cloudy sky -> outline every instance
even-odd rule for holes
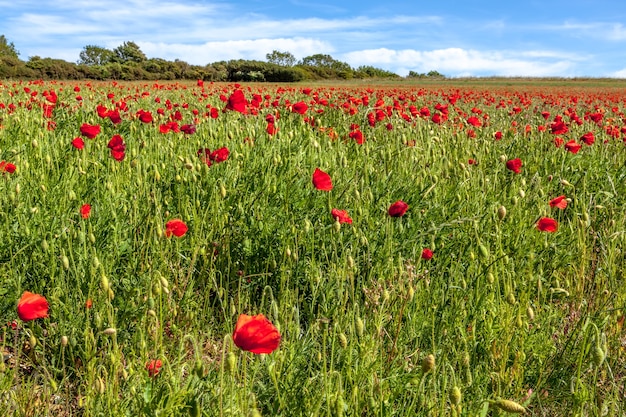
[[[435,70],[447,76],[563,76],[626,77],[626,3],[622,0],[537,0],[507,1],[497,0],[451,1],[343,0],[339,2],[327,0],[258,0],[246,1],[224,0],[107,0],[0,0],[0,33],[16,46],[23,61],[33,56],[59,58],[75,63],[85,45],[95,45],[113,49],[126,41],[134,41],[149,58],[179,59],[197,65],[232,59],[263,59],[272,50],[289,51],[298,59],[318,53],[327,54],[354,67],[370,65],[405,75],[411,70],[419,73]]]

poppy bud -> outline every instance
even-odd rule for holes
[[[435,366],[435,358],[433,354],[430,354],[423,358],[421,366],[422,370],[424,374],[428,373],[434,370]]]
[[[503,220],[507,213],[505,206],[501,205],[497,210],[498,219]]]
[[[339,342],[342,348],[346,349],[348,344],[347,335],[346,337],[345,333],[341,332],[338,336]]]
[[[18,184],[20,183],[16,184],[15,189],[15,194],[19,195],[21,190],[20,184]]]
[[[340,222],[336,220],[333,225],[333,228],[335,232],[339,232],[341,230],[341,226]]]
[[[535,314],[533,308],[530,306],[528,306],[527,309],[526,314],[527,312],[527,317],[529,321],[533,321],[535,317]]]
[[[68,345],[69,341],[68,337],[64,335],[64,336],[61,337],[60,342],[62,347],[66,347]]]
[[[525,191],[521,189],[520,189],[518,193],[521,198],[524,198],[525,196]]]
[[[101,332],[106,335],[115,335],[116,333],[116,329],[111,327],[106,329]]]
[[[506,301],[511,305],[515,305],[516,304],[516,300],[515,295],[511,292],[509,293],[508,293],[506,297]]]
[[[234,373],[237,367],[237,358],[234,352],[229,352],[227,356],[226,365],[227,371],[228,371],[232,374]]]
[[[365,328],[363,320],[359,317],[357,317],[355,322],[355,326],[357,335],[360,339],[363,337]]]
[[[62,259],[61,257],[63,268],[66,270],[68,270],[70,265],[69,264],[69,260],[67,256],[66,255],[62,255]]]
[[[487,259],[489,258],[489,252],[486,246],[482,244],[479,244],[479,252],[482,258]]]
[[[606,356],[606,354],[602,348],[599,343],[596,343],[594,348],[592,351],[592,362],[596,367],[600,367],[604,361]]]
[[[487,276],[487,280],[489,284],[493,284],[493,283],[495,280],[495,278],[492,272],[488,272]]]
[[[109,290],[110,284],[108,279],[103,273],[101,276],[100,285],[101,283],[101,288],[106,292]]]
[[[45,238],[42,242],[42,248],[44,252],[47,252],[49,248],[49,245],[46,239]]]
[[[37,341],[36,337],[32,334],[30,334],[29,339],[30,348],[32,349],[37,345]]]
[[[39,145],[37,139],[33,139],[31,142],[32,147],[34,148],[38,148]]]
[[[161,180],[161,176],[158,170],[155,170],[154,175],[154,177],[155,181],[159,182]]]
[[[499,399],[490,403],[501,409],[501,410],[516,414],[525,414],[526,410],[523,406],[513,401],[501,399]]]
[[[223,184],[220,184],[220,194],[222,198],[226,198],[227,192],[227,191]]]
[[[462,397],[461,391],[460,391],[459,387],[455,386],[450,390],[449,397],[450,401],[453,405],[457,405],[460,404]]]

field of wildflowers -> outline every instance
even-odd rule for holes
[[[623,89],[604,87],[517,88],[443,85],[282,85],[260,84],[1,81],[0,86],[0,318],[0,409],[2,415],[107,416],[372,416],[623,415],[626,377],[624,354],[626,211],[626,95]]]

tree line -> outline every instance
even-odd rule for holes
[[[159,58],[148,58],[136,43],[131,41],[125,42],[112,50],[96,45],[88,45],[83,48],[76,63],[54,58],[33,56],[24,61],[20,59],[19,54],[13,43],[8,41],[4,35],[0,35],[0,78],[43,79],[144,80],[187,80],[224,81],[293,82],[309,80],[336,79],[400,78],[398,74],[371,66],[362,66],[355,68],[326,54],[315,54],[298,60],[289,52],[275,50],[266,55],[266,61],[250,60],[234,60],[214,62],[203,66],[190,64],[181,60],[170,61]]]

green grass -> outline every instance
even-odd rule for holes
[[[248,100],[254,92],[270,97],[255,116],[221,111],[234,85],[215,85],[89,84],[53,83],[2,82],[0,90],[0,159],[16,164],[17,172],[0,177],[0,321],[4,324],[0,344],[5,358],[0,374],[0,409],[3,415],[73,415],[308,416],[509,415],[495,403],[500,398],[524,405],[529,415],[619,415],[624,413],[624,301],[626,158],[623,140],[606,134],[606,126],[623,126],[623,94],[600,86],[568,90],[558,84],[549,89],[459,80],[443,81],[433,86],[413,84],[312,86],[334,106],[313,105],[301,86],[243,85]],[[273,354],[259,356],[237,349],[230,338],[240,313],[263,314],[281,331],[281,346]],[[603,109],[603,125],[571,123],[565,141],[593,130],[597,140],[574,155],[555,145],[548,123],[570,108],[580,116]],[[416,116],[405,122],[397,110],[371,128],[366,117],[380,98],[387,106],[433,108],[456,92],[461,94],[442,126]],[[50,318],[24,323],[17,318],[16,304],[24,290],[42,294],[50,303]],[[199,119],[194,135],[158,132],[176,109],[182,113],[181,125]],[[55,130],[48,130],[41,111],[42,91],[53,89],[60,97],[54,112]],[[82,123],[100,124],[103,131],[80,151],[70,145]],[[199,148],[229,148],[229,160],[208,166],[195,155]],[[97,104],[111,108],[121,100],[128,105],[118,126],[96,115]],[[310,177],[317,166],[331,175],[334,187],[329,193],[314,189]],[[126,142],[126,158],[121,163],[112,158],[106,143],[116,133]],[[180,218],[190,227],[182,238],[164,237],[165,222]],[[359,99],[366,94],[371,101],[352,115],[340,106],[351,96]],[[403,218],[388,217],[388,206],[401,198],[411,206]],[[466,120],[475,106],[490,116],[483,127],[468,126]],[[559,222],[557,233],[540,232],[534,225],[544,215]],[[347,210],[355,223],[338,225],[329,213],[332,208]],[[284,104],[307,101],[312,124]],[[347,138],[352,123],[359,124],[366,140],[362,146]],[[277,135],[267,135],[265,115],[279,112]],[[565,211],[549,207],[548,201],[562,194],[570,200]],[[145,125],[133,116],[140,109],[152,111],[156,122]],[[144,366],[152,359],[163,360],[159,374],[151,378]],[[520,175],[505,169],[506,159],[523,159]],[[217,120],[205,116],[207,105],[221,109]],[[91,217],[83,219],[78,210],[84,204],[92,204]],[[433,250],[433,259],[421,259],[424,247]],[[23,91],[24,87],[40,92],[34,99]],[[495,131],[503,131],[503,140],[493,140]],[[435,358],[434,369],[425,360],[430,354]]]

